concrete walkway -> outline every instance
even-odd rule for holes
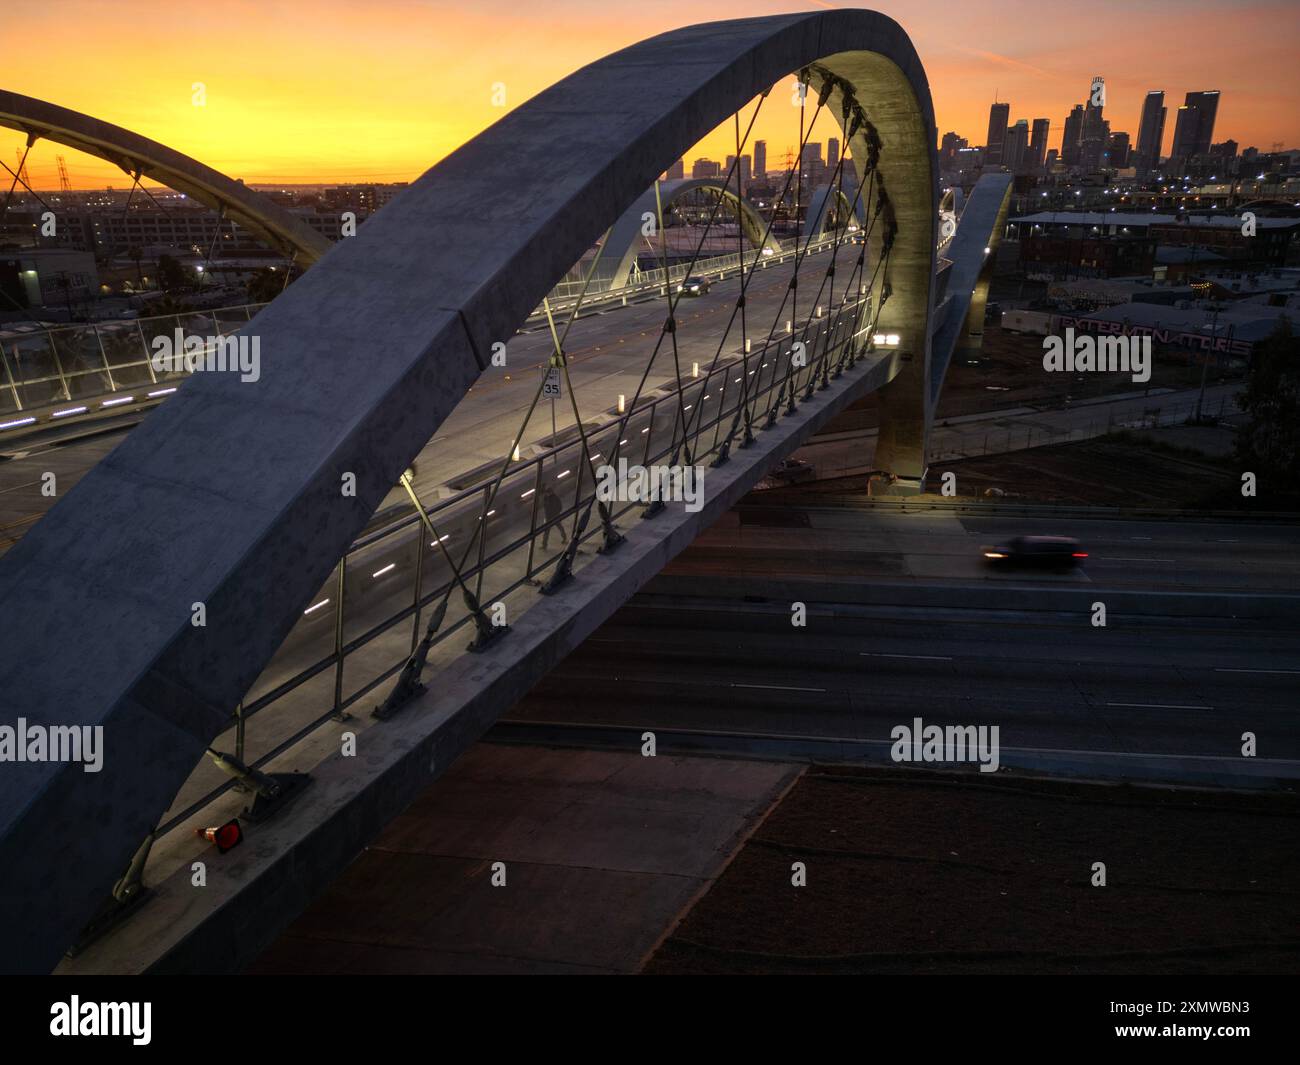
[[[778,763],[479,744],[419,797],[251,967],[251,973],[634,973],[678,917],[715,879],[752,829],[793,780],[799,768]],[[493,886],[493,865],[505,863],[505,886]]]

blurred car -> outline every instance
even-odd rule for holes
[[[1073,568],[1088,556],[1076,539],[1060,536],[1028,535],[1014,538],[1004,544],[982,548],[982,554],[988,564],[1003,567],[1052,568]]]
[[[678,287],[678,292],[690,296],[699,296],[707,293],[710,288],[710,282],[707,278],[691,276],[686,278]]]

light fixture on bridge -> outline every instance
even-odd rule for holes
[[[873,343],[878,347],[897,347],[901,342],[901,338],[899,334],[893,333],[877,333],[873,335]]]
[[[617,401],[617,413],[621,414],[625,413],[626,398],[624,394],[619,394]]]

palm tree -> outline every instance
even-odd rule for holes
[[[140,290],[143,290],[144,284],[141,267],[141,262],[143,258],[143,250],[137,246],[131,246],[126,253],[127,257],[135,263],[137,271],[138,285]]]

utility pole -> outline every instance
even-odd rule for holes
[[[1210,351],[1206,353],[1204,361],[1199,391],[1195,411],[1195,423],[1200,424],[1207,381],[1210,356],[1217,348],[1217,320],[1220,308],[1217,301],[1214,306],[1211,327],[1211,342]]]

